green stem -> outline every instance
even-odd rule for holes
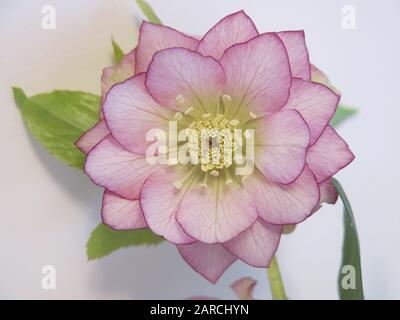
[[[268,278],[269,280],[272,293],[272,296],[273,300],[288,300],[288,298],[286,295],[281,275],[279,270],[279,266],[276,257],[274,256],[267,271]]]

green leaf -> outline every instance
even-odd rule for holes
[[[339,105],[334,116],[330,122],[330,125],[334,127],[336,127],[344,121],[349,118],[356,114],[358,111],[357,109],[341,105]]]
[[[362,277],[360,254],[360,249],[358,236],[355,222],[352,209],[348,199],[341,185],[337,180],[333,178],[333,183],[344,205],[344,238],[341,267],[339,273],[338,281],[340,300],[364,300]]]
[[[112,44],[114,55],[115,62],[118,63],[123,59],[124,54],[122,50],[118,44],[112,38]]]
[[[84,154],[77,149],[74,143],[84,132],[90,128],[97,122],[99,118],[98,114],[99,110],[100,98],[92,94],[79,91],[54,91],[50,93],[39,94],[31,97],[26,97],[22,89],[18,88],[13,88],[14,97],[26,124],[32,135],[42,143],[52,155],[59,159],[64,161],[71,166],[82,169],[84,160]]]
[[[121,231],[115,231],[109,227],[100,223],[92,233],[87,245],[87,256],[89,260],[97,259],[106,256],[112,252],[121,248],[132,246],[145,245],[156,245],[163,241],[163,238],[156,235],[148,229],[144,229]]]
[[[13,92],[14,98],[18,107],[21,108],[21,107],[25,100],[27,98],[25,94],[21,88],[14,87],[12,88]]]
[[[155,24],[159,24],[161,25],[162,23],[155,13],[153,9],[151,7],[146,1],[142,0],[136,0],[137,4],[140,8],[145,16],[147,17],[148,21],[153,23]]]

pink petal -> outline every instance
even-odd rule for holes
[[[149,65],[155,53],[161,50],[169,48],[180,47],[195,50],[199,41],[195,39],[169,27],[151,23],[144,21],[141,25],[139,35],[138,45],[136,51],[136,73],[146,72]]]
[[[154,142],[146,143],[146,135],[152,129],[160,128],[166,132],[168,127],[166,110],[159,106],[148,93],[144,84],[145,74],[139,74],[121,83],[115,85],[109,92],[103,105],[103,110],[107,124],[114,138],[126,148],[131,151],[138,154],[145,154],[149,144]]]
[[[319,183],[332,176],[355,159],[347,144],[336,132],[332,127],[328,126],[317,141],[309,149],[307,155],[307,163],[315,175]]]
[[[171,167],[164,170],[158,170],[147,179],[143,187],[140,197],[140,203],[147,223],[153,232],[176,244],[194,243],[195,240],[186,234],[176,220],[177,209],[181,201],[184,194],[184,189],[178,189],[173,185],[180,177]]]
[[[226,250],[219,244],[207,244],[200,242],[196,242],[192,244],[178,245],[177,247],[183,259],[197,272],[213,284],[219,279],[224,272],[237,258]]]
[[[133,200],[138,199],[141,188],[145,180],[155,167],[149,164],[144,156],[134,154],[125,149],[112,137],[108,136],[98,144],[88,153],[85,164],[84,170],[91,178],[95,184],[99,185],[124,198]]]
[[[257,281],[249,277],[244,277],[234,282],[231,286],[231,287],[236,294],[238,296],[239,300],[254,300],[253,296],[253,292],[254,288],[257,283]]]
[[[218,60],[221,58],[226,49],[235,44],[247,41],[252,38],[258,35],[258,32],[253,22],[246,14],[243,10],[227,16],[220,21],[212,28],[208,31],[198,44],[197,51],[206,56],[211,56]]]
[[[323,132],[336,110],[340,97],[337,95],[327,87],[323,85],[305,81],[301,79],[293,79],[292,82],[289,99],[284,109],[294,109],[299,111],[309,126],[311,135],[310,140],[310,144],[313,144]]]
[[[115,230],[125,230],[145,228],[148,226],[145,221],[141,210],[140,205],[138,200],[128,200],[120,197],[108,191],[105,191],[103,197],[102,215],[102,219],[103,223],[109,226]]]
[[[155,54],[153,60],[148,69],[146,80],[146,85],[150,93],[161,105],[166,106],[179,111],[185,111],[188,107],[192,107],[203,112],[214,111],[221,95],[225,79],[224,71],[218,61],[211,57],[205,57],[198,53],[181,48],[173,48],[161,51]],[[177,103],[177,97],[181,97],[182,103]]]
[[[257,206],[257,211],[261,218],[270,223],[275,224],[296,224],[306,219],[312,212],[314,208],[318,205],[320,196],[319,191],[319,187],[313,174],[310,169],[306,166],[301,174],[295,182],[287,185],[282,185],[274,183],[261,175],[252,175],[244,181],[244,186],[248,193],[251,194]]]
[[[278,183],[287,184],[293,182],[300,174],[303,170],[305,163],[306,154],[309,143],[309,130],[306,123],[298,111],[294,110],[285,110],[273,114],[269,116],[264,117],[258,125],[255,131],[255,162],[258,169],[268,178]]]
[[[315,66],[311,64],[311,80],[314,82],[320,83],[328,87],[339,96],[341,95],[340,91],[335,87],[332,85],[329,79],[325,73],[324,73],[319,69]]]
[[[311,78],[311,66],[309,60],[309,56],[306,44],[305,39],[304,31],[300,31],[289,31],[279,32],[278,35],[285,45],[289,58],[290,65],[293,78],[294,77],[301,78],[309,82]]]
[[[98,143],[110,133],[106,125],[104,120],[100,120],[96,125],[87,131],[83,134],[81,136],[75,143],[75,144],[82,152],[86,154],[87,153]]]
[[[321,203],[325,202],[329,204],[335,204],[338,198],[338,193],[332,182],[332,179],[328,179],[319,184],[321,197],[320,202]]]
[[[238,235],[238,236],[223,244],[223,246],[240,259],[246,263],[255,267],[268,267],[270,262],[278,247],[280,238],[282,231],[282,226],[269,224],[264,221],[259,219],[249,228]]]
[[[104,101],[105,96],[111,87],[115,84],[123,81],[131,77],[135,74],[135,54],[136,56],[135,49],[123,56],[123,59],[115,65],[108,67],[104,69],[101,78],[101,93],[102,101]]]
[[[257,213],[255,207],[250,198],[238,184],[234,183],[226,185],[219,180],[210,183],[208,187],[197,186],[188,191],[181,202],[177,215],[177,219],[185,232],[197,240],[207,243],[218,243],[228,241],[252,225],[257,220]]]
[[[252,39],[247,42],[234,45],[226,50],[220,61],[226,73],[226,82],[225,93],[231,96],[232,100],[226,107],[230,109],[230,114],[235,115],[242,106],[246,106],[251,109],[253,113],[260,115],[281,109],[288,99],[291,80],[291,75],[288,57],[284,44],[276,34],[266,33]]]

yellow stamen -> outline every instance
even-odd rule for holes
[[[232,164],[231,154],[237,149],[238,145],[234,138],[234,133],[235,127],[222,114],[218,114],[215,118],[211,118],[209,114],[205,114],[207,119],[196,121],[190,124],[189,128],[191,129],[189,139],[192,143],[189,147],[189,153],[199,158],[200,167],[203,172],[208,172],[214,170],[218,170],[230,167]],[[233,119],[233,124],[237,124],[239,122],[237,119]]]
[[[219,171],[215,170],[213,170],[209,173],[212,175],[216,177],[220,176],[219,175]]]
[[[231,174],[230,170],[225,170],[225,185],[228,185],[234,182],[234,181]]]
[[[204,174],[203,182],[200,184],[201,187],[206,188],[208,187],[207,182],[208,174]]]
[[[257,115],[250,111],[249,113],[250,115],[253,119],[257,118]]]
[[[232,99],[230,95],[225,94],[223,95],[222,96],[222,100],[226,103],[228,103],[232,101]]]
[[[187,115],[195,109],[192,107],[190,107],[188,108],[187,109],[184,113],[186,115]]]
[[[174,183],[175,188],[180,189],[183,187],[183,182],[180,180],[179,180],[175,182]]]
[[[182,120],[183,116],[183,114],[179,112],[176,112],[174,118],[179,121],[180,120]]]
[[[179,94],[176,98],[176,103],[177,101],[178,105],[183,105],[185,101],[185,100],[182,94]]]

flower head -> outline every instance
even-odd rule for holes
[[[117,230],[148,228],[176,245],[183,258],[198,272],[212,282],[216,282],[226,268],[238,259],[257,267],[267,267],[278,246],[283,225],[300,223],[317,210],[322,202],[334,203],[337,197],[330,178],[354,159],[353,155],[344,141],[329,124],[338,104],[339,96],[325,85],[311,81],[311,69],[303,31],[259,33],[251,19],[242,11],[226,16],[199,40],[167,27],[143,22],[137,47],[117,66],[104,72],[102,116],[100,122],[76,143],[87,155],[85,171],[95,183],[105,188],[103,200],[102,217],[104,223]],[[170,132],[172,124],[187,137],[184,144],[180,139],[158,149],[153,155],[166,158],[166,162],[151,163],[148,158],[149,150],[153,145],[149,139],[149,132],[156,130]],[[192,161],[184,163],[177,158],[188,156]],[[204,150],[202,140],[209,147]]]

